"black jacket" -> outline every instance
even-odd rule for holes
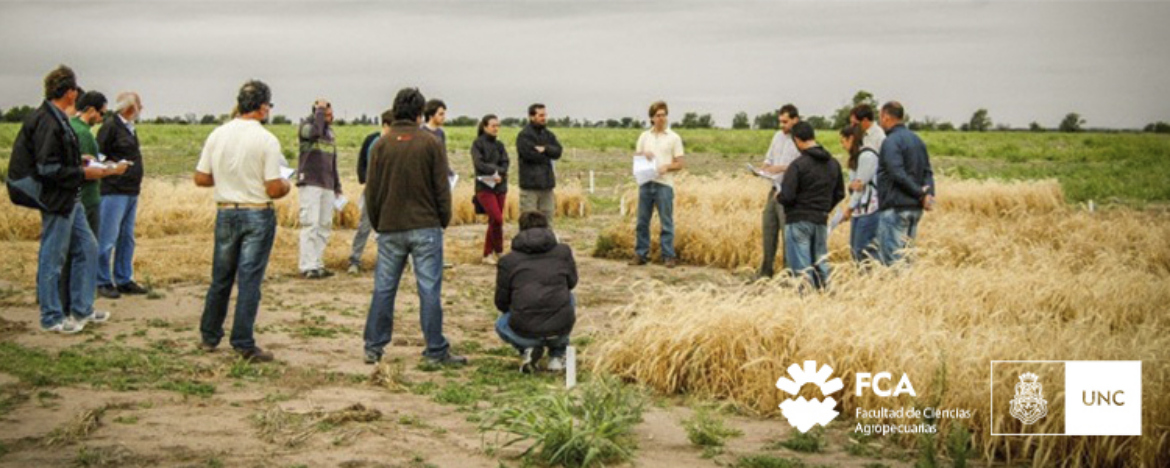
[[[516,141],[516,146],[519,159],[520,188],[530,190],[549,190],[555,188],[556,184],[552,161],[560,158],[563,150],[555,135],[544,126],[538,127],[529,122],[520,132]],[[545,152],[536,151],[535,146],[545,146]]]
[[[898,125],[891,129],[881,148],[877,176],[879,209],[923,209],[921,199],[928,193],[933,195],[935,190],[932,166],[925,145],[919,137],[902,125]],[[927,192],[922,191],[925,186],[930,186]]]
[[[551,230],[546,228],[532,228],[521,232],[513,239],[511,252],[500,259],[497,272],[496,307],[502,312],[511,311],[509,327],[519,335],[528,338],[540,338],[570,334],[575,322],[575,313],[570,291],[577,285],[578,275],[571,247],[559,243]]]
[[[367,136],[363,142],[359,152],[357,164],[357,172],[359,183],[365,185],[367,173],[368,168],[369,154],[372,149],[373,143],[381,136],[381,132],[374,132]]]
[[[101,186],[101,195],[138,195],[141,190],[141,186],[144,175],[144,167],[138,138],[122,120],[119,115],[115,114],[106,118],[98,133],[96,140],[101,153],[105,155],[108,163],[124,160],[134,162],[123,175],[111,176],[102,179]]]
[[[25,119],[16,137],[8,168],[8,178],[10,182],[30,177],[42,184],[39,199],[49,214],[69,214],[73,209],[80,187],[85,180],[78,140],[70,125],[59,111],[49,108],[53,105],[47,101]]]
[[[510,162],[505,145],[495,137],[485,133],[477,138],[473,143],[470,150],[475,172],[476,180],[475,186],[476,192],[483,191],[492,191],[498,194],[507,193],[507,174],[510,166]],[[500,175],[502,180],[492,188],[480,181],[477,177],[484,176],[491,176],[497,173]]]
[[[840,165],[827,150],[820,146],[815,146],[801,152],[798,158],[789,165],[783,177],[779,202],[784,206],[786,223],[807,222],[826,225],[829,212],[844,199],[845,194],[842,170]]]

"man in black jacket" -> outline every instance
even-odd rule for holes
[[[829,275],[827,244],[828,231],[827,226],[828,215],[844,198],[844,183],[840,164],[822,147],[815,141],[815,132],[808,122],[800,122],[793,127],[792,135],[801,155],[788,168],[783,178],[779,202],[785,208],[785,266],[794,274],[806,274],[811,284],[818,289],[826,288]]]
[[[571,291],[578,283],[578,275],[571,247],[559,243],[549,225],[548,220],[541,212],[524,212],[520,218],[520,232],[513,240],[511,252],[500,259],[498,266],[495,305],[502,314],[496,324],[497,333],[503,340],[516,348],[522,355],[521,372],[531,373],[542,356],[545,347],[549,348],[548,371],[563,371],[565,366],[565,356],[575,318],[575,299]]]
[[[916,237],[918,223],[924,211],[932,209],[935,191],[933,171],[925,144],[920,138],[903,125],[904,109],[900,103],[892,101],[882,105],[879,124],[887,130],[887,137],[882,143],[877,174],[878,198],[880,202],[879,223],[877,237],[879,247],[878,258],[887,267],[902,258],[903,251],[910,241]]]
[[[361,212],[359,224],[352,243],[352,250],[349,262],[348,274],[357,275],[361,273],[361,258],[372,230],[365,199],[364,189],[357,202]],[[386,135],[389,131],[393,116],[392,112],[388,110],[381,115],[382,122],[381,131],[369,134],[364,140],[360,149],[357,164],[357,173],[360,184],[364,186],[366,181],[369,157],[371,150],[378,139]]]
[[[14,143],[8,174],[8,192],[14,203],[36,207],[41,211],[42,225],[37,274],[37,296],[41,311],[41,328],[45,332],[79,333],[89,321],[104,322],[111,316],[108,312],[94,310],[95,285],[94,270],[97,254],[97,243],[86,219],[83,206],[79,202],[79,190],[84,180],[101,178],[108,173],[108,169],[83,166],[78,139],[69,123],[65,111],[75,105],[79,92],[74,71],[61,65],[46,76],[44,83],[46,101],[24,121]],[[66,255],[72,259],[69,312],[64,311],[59,286]]]
[[[519,157],[519,170],[521,194],[520,201],[520,212],[539,211],[551,222],[555,215],[555,200],[554,189],[556,185],[554,161],[561,158],[563,150],[554,133],[546,128],[547,114],[544,104],[536,103],[528,107],[529,123],[520,131],[516,141],[517,153]]]
[[[106,178],[101,185],[101,212],[98,236],[97,282],[99,295],[109,298],[118,298],[122,294],[146,294],[146,290],[133,281],[133,259],[135,244],[135,228],[138,197],[140,193],[144,170],[139,142],[134,124],[141,112],[141,98],[134,92],[122,92],[116,99],[116,112],[105,120],[97,136],[98,147],[110,162],[124,161],[131,165],[124,175]],[[111,256],[113,261],[113,276],[111,277]]]

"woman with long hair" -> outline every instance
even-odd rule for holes
[[[878,199],[876,185],[876,175],[878,163],[878,154],[876,149],[865,146],[863,142],[865,133],[859,125],[850,125],[840,130],[841,144],[849,154],[848,165],[850,182],[849,189],[851,194],[843,218],[851,220],[850,244],[853,257],[858,263],[869,259],[877,259],[876,239],[878,224]]]
[[[507,192],[507,177],[510,161],[504,144],[498,140],[500,122],[496,115],[488,114],[480,120],[477,130],[477,138],[473,143],[470,151],[475,171],[476,200],[489,217],[488,228],[485,238],[483,257],[483,263],[491,265],[496,265],[503,250],[503,213],[505,208]]]

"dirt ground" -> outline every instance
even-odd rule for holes
[[[177,381],[213,385],[214,391],[175,391],[148,385],[123,387],[82,382],[42,385],[0,372],[0,467],[69,466],[201,466],[478,467],[523,466],[520,447],[500,448],[501,439],[479,431],[476,413],[491,404],[454,405],[439,403],[434,396],[390,389],[370,378],[375,367],[362,363],[362,332],[373,283],[368,270],[357,278],[344,274],[318,282],[299,279],[290,271],[269,271],[257,324],[257,343],[275,353],[278,363],[247,366],[234,359],[225,342],[217,352],[208,355],[195,349],[206,281],[165,287],[158,298],[98,299],[97,308],[112,311],[112,320],[71,336],[39,332],[34,294],[23,285],[1,284],[0,341],[53,355],[65,349],[118,345],[180,363],[189,375],[171,376]],[[704,458],[703,450],[690,444],[680,421],[691,415],[695,398],[655,395],[636,431],[638,449],[631,465],[655,467],[728,466],[742,455],[761,453],[804,461],[807,465],[908,466],[914,456],[888,446],[880,457],[850,455],[844,423],[827,434],[828,446],[822,453],[806,454],[774,446],[793,432],[783,418],[759,418],[729,412],[728,424],[743,432],[712,458]],[[422,344],[413,276],[405,277],[397,300],[394,339],[384,358],[400,367],[399,379],[416,385],[429,381],[441,388],[451,382],[459,384],[485,362],[517,363],[494,333],[492,298],[495,267],[461,262],[445,272],[443,295],[446,337],[473,362],[462,369],[436,371],[419,366]],[[633,268],[622,262],[588,257],[598,230],[616,215],[602,215],[558,225],[562,240],[574,246],[579,266],[578,323],[573,335],[584,369],[609,331],[621,326],[608,312],[626,303],[633,286],[646,279],[685,284],[738,282],[744,279],[724,270],[684,266],[670,271],[659,265]],[[448,243],[474,244],[482,236],[484,225],[455,227],[448,232]],[[533,376],[551,392],[564,384],[558,375]],[[349,244],[353,231],[336,231],[330,242]],[[373,265],[373,243],[366,252],[366,265]]]

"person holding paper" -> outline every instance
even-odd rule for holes
[[[555,162],[561,158],[563,149],[555,134],[547,128],[547,114],[545,104],[535,103],[528,107],[528,123],[519,133],[516,140],[516,148],[519,160],[519,173],[521,194],[520,199],[520,211],[540,211],[551,221],[555,218],[556,206],[554,190],[556,185]]]
[[[352,245],[352,251],[349,261],[348,274],[357,275],[361,273],[361,258],[372,229],[368,213],[368,208],[365,202],[365,194],[364,189],[357,202],[361,212],[358,228],[355,233]],[[369,155],[377,140],[385,136],[389,131],[393,113],[388,110],[383,113],[381,117],[382,124],[380,132],[373,132],[366,137],[360,149],[357,164],[357,173],[360,184],[365,185],[366,183]]]
[[[319,99],[313,104],[311,116],[304,120],[299,127],[298,139],[300,147],[296,178],[299,195],[300,244],[299,271],[305,279],[317,279],[330,277],[334,274],[325,268],[323,256],[331,231],[336,199],[343,195],[337,164],[337,149],[335,135],[332,128],[333,112],[330,101]]]
[[[101,185],[101,219],[97,238],[99,246],[96,277],[99,295],[109,298],[117,298],[124,294],[137,295],[146,294],[147,290],[133,281],[133,258],[135,246],[135,228],[138,202],[144,173],[144,165],[135,124],[143,108],[140,96],[133,92],[122,92],[116,98],[116,113],[106,119],[97,135],[97,143],[108,162],[124,162],[130,166],[124,174],[105,178]]]
[[[662,101],[652,103],[648,113],[652,123],[652,128],[642,133],[636,144],[636,156],[640,156],[652,161],[657,169],[658,177],[639,186],[639,197],[637,213],[635,258],[629,265],[640,266],[649,263],[650,243],[650,224],[654,209],[658,211],[661,227],[660,240],[662,260],[667,268],[673,268],[678,264],[674,244],[673,204],[674,196],[674,186],[673,173],[685,168],[683,143],[681,137],[668,127],[668,105]]]
[[[521,232],[512,240],[512,251],[499,260],[494,301],[501,314],[495,327],[499,337],[518,351],[522,359],[520,369],[521,373],[533,373],[547,347],[549,356],[547,367],[549,371],[559,372],[565,370],[565,358],[575,320],[575,299],[572,292],[578,281],[578,274],[572,250],[567,244],[559,243],[545,216],[536,210],[522,213],[519,222]]]
[[[876,174],[878,163],[878,154],[875,149],[865,145],[864,139],[865,132],[860,125],[850,125],[840,131],[842,147],[848,152],[849,186],[850,196],[848,205],[844,210],[843,220],[851,220],[850,243],[852,254],[855,261],[860,262],[870,259],[878,259],[876,239],[879,217],[875,215],[879,208],[879,204],[876,186]]]
[[[433,365],[465,365],[468,359],[450,352],[450,344],[443,334],[442,284],[444,231],[451,219],[450,169],[446,154],[439,142],[420,127],[426,97],[416,88],[404,88],[396,95],[392,109],[394,119],[388,134],[375,143],[370,157],[366,197],[371,223],[378,234],[378,258],[374,279],[374,288],[364,333],[365,363],[372,364],[379,362],[392,338],[396,294],[408,259],[412,259],[417,286],[421,327],[426,345],[422,355]]]
[[[216,128],[206,140],[194,176],[196,186],[213,188],[217,209],[211,283],[207,293],[200,326],[201,339],[200,350],[213,353],[224,336],[223,324],[226,319],[233,284],[238,283],[238,291],[230,340],[231,347],[244,360],[265,362],[274,360],[273,354],[258,347],[254,340],[253,331],[261,298],[261,286],[276,234],[276,217],[273,200],[286,196],[292,186],[280,173],[284,159],[278,138],[261,125],[267,120],[273,106],[269,87],[263,82],[252,80],[242,85],[237,98],[240,116]]]
[[[488,228],[485,238],[483,252],[483,264],[496,265],[503,250],[503,213],[506,205],[507,191],[507,177],[510,161],[504,144],[497,139],[500,125],[498,118],[490,113],[480,120],[477,130],[478,137],[473,143],[470,151],[474,167],[476,181],[475,198],[488,216]]]
[[[777,111],[780,129],[774,134],[763,164],[759,169],[762,173],[778,180],[782,178],[788,166],[800,156],[800,152],[793,140],[791,133],[792,129],[800,120],[798,109],[792,104],[785,104]],[[754,280],[772,277],[781,233],[785,231],[785,213],[777,198],[777,184],[773,183],[764,206],[762,227],[763,255],[761,265]]]
[[[787,223],[785,229],[785,266],[794,275],[806,275],[810,284],[817,289],[825,289],[829,278],[827,226],[828,215],[844,198],[844,183],[840,164],[815,139],[815,132],[808,122],[800,122],[793,126],[792,135],[802,155],[789,165],[784,174],[779,202],[784,208]]]
[[[72,334],[82,331],[87,323],[107,321],[111,313],[93,309],[96,285],[93,272],[97,254],[97,243],[85,217],[83,205],[76,203],[84,180],[99,178],[107,174],[108,169],[86,165],[83,161],[77,136],[68,122],[67,109],[74,106],[81,92],[75,73],[69,67],[61,66],[48,73],[44,80],[44,100],[41,106],[25,119],[16,135],[9,163],[6,184],[10,200],[17,205],[38,210],[42,221],[36,276],[37,299],[40,307],[40,326],[42,331]],[[70,297],[74,299],[67,307],[61,302],[60,287],[63,266],[67,258],[72,258],[73,264],[70,281]]]

